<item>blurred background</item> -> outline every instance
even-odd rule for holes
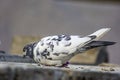
[[[120,64],[120,55],[119,51],[120,47],[120,35],[119,37],[120,31],[120,2],[118,1],[112,0],[114,1],[109,1],[101,0],[103,1],[95,0],[0,0],[0,40],[1,42],[0,46],[0,50],[3,50],[9,53],[10,53],[12,44],[12,39],[13,41],[14,36],[19,35],[34,36],[38,36],[42,37],[51,35],[60,34],[66,34],[83,35],[87,35],[101,28],[108,27],[112,28],[110,32],[104,36],[101,40],[115,41],[117,44],[108,47],[109,57],[110,63]]]

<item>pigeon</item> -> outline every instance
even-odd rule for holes
[[[91,34],[83,37],[84,36],[74,35],[63,35],[65,34],[60,35],[56,35],[44,37],[39,41],[37,42],[30,43],[24,46],[23,50],[24,54],[24,57],[29,57],[35,60],[35,62],[41,65],[50,66],[65,66],[69,64],[69,60],[74,56],[77,54],[82,53],[90,49],[103,46],[107,46],[115,44],[115,42],[105,41],[97,41],[102,37],[109,31],[110,31],[111,28],[102,28]]]

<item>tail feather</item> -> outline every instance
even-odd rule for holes
[[[117,42],[104,41],[93,41],[91,42],[84,46],[84,47],[86,50],[94,48],[104,46],[108,46],[113,45]]]
[[[98,40],[102,37],[109,31],[110,31],[111,28],[103,28],[99,30],[98,30],[95,32],[87,36],[95,36],[97,37],[93,40]]]
[[[100,29],[95,32],[85,37],[84,36],[84,40],[82,44],[81,42],[78,46],[81,47],[86,45],[92,42],[93,41],[98,40],[102,37],[109,31],[110,31],[111,28],[104,28]],[[89,36],[90,39],[88,39]],[[87,39],[85,38],[87,37]]]

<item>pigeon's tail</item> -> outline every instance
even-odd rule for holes
[[[97,47],[108,46],[113,45],[117,42],[104,41],[93,41],[87,44],[83,47],[85,51],[86,50],[92,49]]]
[[[98,40],[102,37],[109,31],[110,31],[111,28],[104,28],[100,29],[93,33],[85,37],[83,37],[83,41],[81,38],[80,40],[80,44],[78,44],[79,49],[80,48],[83,47],[93,41],[97,41]],[[88,38],[89,36],[89,40]]]
[[[104,28],[100,29],[93,33],[87,36],[88,37],[90,37],[92,39],[90,40],[84,38],[84,43],[79,45],[81,49],[81,52],[83,50],[84,51],[94,48],[103,46],[107,46],[115,44],[115,42],[101,41],[96,41],[98,40],[102,37],[109,31],[110,31],[111,28]],[[82,45],[82,49],[81,47]]]
[[[111,28],[103,28],[99,30],[98,30],[95,32],[87,36],[94,36],[95,37],[94,40],[98,40],[102,37],[109,31],[110,31]]]

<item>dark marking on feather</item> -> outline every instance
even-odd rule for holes
[[[66,41],[71,40],[71,37],[68,35],[66,35],[65,38]]]
[[[45,45],[43,44],[45,43],[41,42],[41,46]]]
[[[47,58],[48,60],[52,60],[52,58]]]
[[[39,50],[38,52],[39,48],[37,48],[36,53],[37,56],[40,55]]]
[[[62,39],[61,35],[58,35],[58,41],[61,41]]]
[[[47,52],[47,56],[51,55],[49,54],[51,53]]]
[[[50,42],[48,43],[47,44],[47,45],[51,45],[51,42]]]
[[[69,54],[66,52],[62,52],[62,54]]]
[[[54,45],[52,44],[49,46],[52,48],[54,48]]]
[[[51,42],[47,43],[47,44],[52,51],[53,51],[54,46],[52,42]]]
[[[38,57],[38,61],[41,61],[40,57],[39,59]]]
[[[94,35],[90,36],[87,37],[91,37],[89,38],[94,39],[97,37]]]
[[[59,39],[55,38],[51,39],[55,41],[61,41]]]
[[[67,44],[64,46],[66,47],[71,45],[71,42]]]
[[[53,50],[54,47],[54,46],[55,45],[51,44],[50,47],[53,52],[54,48]]]
[[[46,58],[48,58],[46,57],[50,55],[48,51],[47,50],[46,48],[41,54],[43,56]]]
[[[53,55],[59,56],[59,53],[53,53]]]
[[[61,35],[62,38],[64,38],[70,35]]]
[[[59,39],[60,37],[61,39],[66,37],[67,36],[69,35],[58,35]]]
[[[40,55],[40,54],[37,50],[37,56]]]
[[[46,41],[50,40],[50,39],[49,37]]]

